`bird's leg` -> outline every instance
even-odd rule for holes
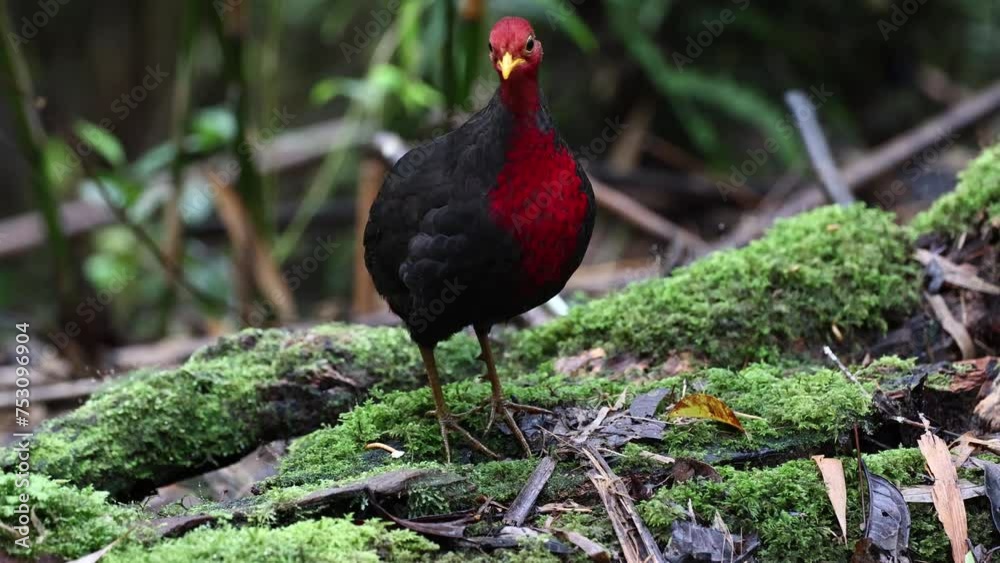
[[[498,455],[483,444],[458,424],[446,405],[436,365],[433,349],[420,346],[420,350],[427,373],[428,379],[435,405],[435,411],[443,441],[447,462],[451,463],[451,456],[448,432],[453,431],[459,434],[469,442],[474,448],[491,457],[499,459]]]
[[[525,405],[521,405],[509,402],[504,399],[502,388],[497,372],[488,336],[488,328],[475,327],[475,331],[481,347],[482,353],[480,357],[487,366],[487,377],[491,385],[491,409],[487,429],[488,433],[498,413],[502,416],[528,457],[532,455],[531,449],[524,435],[511,414],[510,410],[518,410],[537,413],[550,413],[546,410]]]

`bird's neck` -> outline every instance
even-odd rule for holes
[[[535,74],[526,73],[519,75],[515,75],[507,80],[501,80],[500,89],[500,99],[506,109],[516,116],[529,116],[535,114],[541,107],[541,100],[537,78]]]

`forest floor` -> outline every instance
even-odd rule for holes
[[[447,401],[454,412],[470,411],[463,424],[505,458],[492,460],[453,437],[453,463],[446,463],[417,349],[402,329],[331,324],[304,331],[248,330],[203,348],[177,369],[139,371],[108,385],[76,410],[43,423],[31,440],[29,498],[22,498],[17,446],[0,451],[4,560],[175,561],[673,561],[989,561],[989,550],[1000,545],[1000,327],[1000,151],[999,147],[988,150],[963,173],[959,187],[905,227],[888,213],[862,206],[825,207],[779,222],[762,238],[743,248],[718,252],[662,278],[635,284],[540,327],[500,334],[500,369],[508,396],[549,412],[517,416],[536,456],[526,459],[502,422],[484,434],[488,412],[480,407],[489,394],[474,338],[462,333],[438,348]],[[231,465],[275,440],[293,440],[271,476],[238,493],[144,503],[157,489]]]

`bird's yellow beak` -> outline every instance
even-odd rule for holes
[[[513,58],[510,52],[506,52],[501,60],[497,63],[497,67],[500,71],[504,80],[508,79],[511,73],[515,67],[526,62],[523,58]]]

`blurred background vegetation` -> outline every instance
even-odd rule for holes
[[[552,113],[569,144],[587,156],[589,173],[709,245],[723,238],[743,213],[806,184],[811,173],[799,136],[782,129],[790,120],[782,96],[789,89],[829,93],[814,100],[839,162],[850,161],[993,83],[1000,69],[1000,8],[994,0],[709,1],[631,0],[397,0],[365,2],[322,0],[21,0],[3,3],[12,60],[0,80],[5,95],[0,106],[0,315],[5,326],[27,321],[52,346],[77,364],[108,365],[101,353],[166,337],[211,335],[244,326],[375,318],[356,259],[356,226],[385,169],[371,155],[390,150],[388,131],[412,144],[447,131],[487,102],[498,80],[487,62],[486,35],[500,16],[516,14],[530,19],[545,47],[542,81]],[[569,289],[593,292],[614,287],[630,267],[661,273],[698,253],[677,256],[675,247],[604,212],[583,273]],[[874,204],[919,206],[954,184],[954,172],[986,139],[981,129],[947,144],[913,176],[899,170],[857,193]],[[721,194],[718,185],[770,139],[778,147],[736,193]],[[886,202],[878,190],[902,178],[906,193]]]

